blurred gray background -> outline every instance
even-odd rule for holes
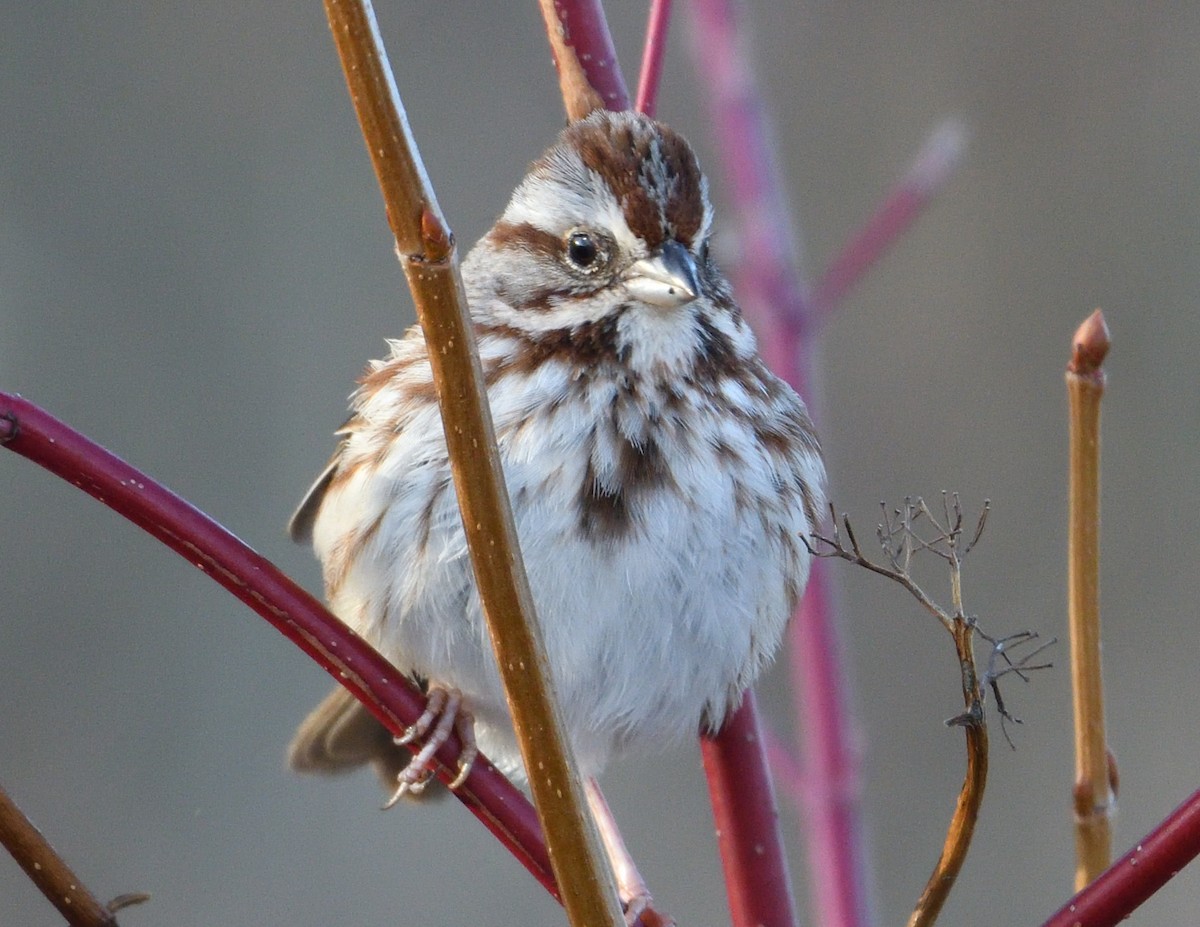
[[[810,275],[822,269],[944,116],[960,116],[974,133],[966,165],[924,218],[845,304],[823,336],[824,433],[835,500],[869,533],[879,500],[957,488],[970,503],[993,499],[992,526],[966,573],[967,604],[996,633],[1028,627],[1065,634],[1065,404],[1062,373],[1075,324],[1101,304],[1115,333],[1105,411],[1103,593],[1110,728],[1124,783],[1116,843],[1123,851],[1200,783],[1196,713],[1200,536],[1196,527],[1200,270],[1200,5],[1097,3],[753,4],[751,24]],[[285,540],[282,524],[325,459],[355,376],[413,317],[319,3],[6,3],[0,25],[0,385],[23,393],[183,494],[315,590],[320,579],[310,554]],[[557,924],[562,914],[468,814],[451,802],[381,814],[374,779],[300,780],[281,761],[294,724],[327,689],[325,674],[210,580],[95,502],[15,456],[1,454],[0,780],[101,896],[147,889],[154,902],[121,915],[124,925]],[[444,208],[465,245],[485,231],[524,169],[561,126],[561,104],[533,0],[523,3],[378,4],[400,90]],[[936,856],[963,769],[961,734],[941,724],[961,708],[950,640],[894,586],[835,564],[864,757],[875,905],[885,925],[903,922]],[[1021,718],[1015,753],[997,736],[991,783],[975,846],[944,922],[1037,924],[1067,896],[1072,877],[1070,696],[1063,644],[1056,669],[1008,692]],[[686,926],[724,922],[724,902],[698,754],[693,746],[648,763],[619,765],[607,779],[610,799],[659,901]],[[712,139],[685,42],[686,9],[679,10],[660,109],[712,161]],[[58,917],[6,857],[0,859],[0,924],[56,925]],[[1191,869],[1135,917],[1142,925],[1191,923],[1200,904],[1200,880]],[[607,4],[627,74],[639,59],[644,2]],[[785,672],[774,671],[762,696],[777,728],[790,727]],[[802,848],[793,808],[785,813],[798,891],[804,893]]]

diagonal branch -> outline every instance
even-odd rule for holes
[[[360,700],[397,737],[421,715],[426,701],[422,693],[371,646],[325,609],[324,605],[219,524],[149,477],[19,396],[0,391],[0,444],[46,469],[104,503],[198,567],[268,621]],[[535,813],[524,795],[480,756],[465,783],[454,793],[556,898],[558,893]],[[460,744],[452,737],[437,754],[439,778],[448,783],[455,775]]]
[[[148,896],[140,893],[122,896],[106,905],[101,904],[57,853],[38,829],[21,811],[4,789],[0,787],[0,845],[5,847],[36,886],[72,927],[117,927],[115,911],[148,900]]]
[[[326,0],[325,7],[364,139],[382,191],[387,214],[427,343],[455,486],[478,591],[522,757],[530,775],[529,782],[547,840],[561,897],[573,926],[623,923],[612,873],[604,863],[599,836],[585,807],[582,784],[566,739],[565,726],[554,698],[547,658],[525,572],[505,486],[473,330],[452,237],[427,178],[396,89],[371,6],[367,0]]]
[[[1042,927],[1114,927],[1127,919],[1134,910],[1153,895],[1200,854],[1200,791],[1196,791],[1130,850],[1048,919]]]

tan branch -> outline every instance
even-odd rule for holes
[[[325,0],[325,7],[364,138],[383,193],[388,218],[427,341],[461,513],[483,607],[560,892],[572,925],[623,924],[612,874],[601,861],[599,838],[584,807],[581,783],[566,746],[561,719],[553,701],[547,664],[510,510],[453,239],[425,173],[396,90],[372,10],[367,0]]]
[[[974,628],[969,621],[959,619],[954,622],[953,636],[960,664],[965,712],[950,722],[964,727],[966,738],[966,773],[947,832],[942,851],[908,922],[908,927],[927,927],[934,924],[964,864],[974,831],[986,786],[989,753],[988,736],[982,705],[982,693],[976,668],[972,641]]]
[[[1109,866],[1112,856],[1111,818],[1115,807],[1115,766],[1106,743],[1100,646],[1099,575],[1100,409],[1106,380],[1101,366],[1111,343],[1102,313],[1097,309],[1077,330],[1066,376],[1069,404],[1070,459],[1069,464],[1069,617],[1075,722],[1076,777],[1073,792],[1076,829],[1076,890],[1084,888]]]

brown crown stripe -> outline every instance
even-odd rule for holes
[[[700,226],[704,211],[701,175],[692,150],[684,139],[668,127],[643,119],[628,123],[605,114],[573,124],[564,134],[564,142],[575,149],[586,166],[604,179],[620,203],[629,229],[651,248],[659,247],[670,236],[690,246]],[[659,179],[652,181],[648,174],[652,142],[657,138],[668,190],[656,189]]]
[[[687,242],[693,242],[700,229],[704,211],[704,199],[701,173],[689,144],[679,135],[664,127],[662,139],[663,159],[675,180],[675,188],[667,203],[666,212],[667,221],[674,229],[676,237]]]

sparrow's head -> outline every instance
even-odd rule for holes
[[[526,325],[535,328],[559,328],[596,321],[626,306],[670,312],[725,287],[707,255],[712,216],[705,181],[689,143],[672,129],[638,113],[599,111],[565,129],[552,147],[535,163],[515,191],[505,211],[470,260],[481,272],[468,272],[472,290],[486,284],[487,296],[515,309],[552,315],[539,322],[526,318]]]

